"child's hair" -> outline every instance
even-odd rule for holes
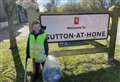
[[[37,21],[33,21],[32,24],[32,28],[33,26],[33,25],[38,24],[40,24],[40,22],[36,20]]]
[[[34,21],[32,23],[32,28],[33,26],[33,25],[38,24],[40,24],[41,27],[44,31],[46,28],[46,26],[41,25],[39,20]]]

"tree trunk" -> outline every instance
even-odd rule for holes
[[[16,6],[15,1],[17,0],[10,0],[12,1],[8,0],[3,0],[4,9],[8,20],[8,29],[7,29],[9,33],[10,45],[10,49],[14,49],[17,48],[16,38],[14,37],[16,37],[15,35],[15,31],[14,28],[15,30],[14,25],[13,23],[16,11]]]
[[[15,9],[14,7],[13,14],[13,15],[9,17],[8,18],[8,29],[10,41],[10,49],[14,49],[17,48],[16,38],[15,27],[13,21],[14,23],[14,18],[15,14],[14,16],[15,12],[14,14]]]
[[[16,38],[15,37],[14,26],[11,20],[12,19],[8,19],[8,28],[10,41],[10,49],[18,48],[17,47]]]

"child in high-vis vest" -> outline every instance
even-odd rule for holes
[[[48,55],[48,45],[47,36],[45,32],[43,31],[47,28],[46,27],[41,25],[39,22],[40,21],[34,21],[32,24],[32,31],[29,35],[27,43],[26,54],[26,61],[28,58],[32,58],[33,64],[33,74],[32,81],[35,82],[39,77],[40,72],[41,70],[41,66],[40,66],[41,64],[43,68],[44,66],[44,64]]]

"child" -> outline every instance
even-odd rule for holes
[[[32,58],[33,64],[33,76],[32,81],[34,81],[34,82],[38,79],[41,67],[40,69],[40,65],[42,65],[44,68],[44,64],[46,59],[48,55],[48,45],[47,36],[45,32],[44,31],[46,27],[41,25],[39,22],[40,21],[34,21],[32,24],[32,31],[29,35],[27,43],[26,54],[26,61],[28,58]]]

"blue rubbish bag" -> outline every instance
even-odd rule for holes
[[[49,55],[45,63],[43,71],[43,82],[59,82],[61,78],[61,73],[60,64],[58,60],[58,59],[51,55]]]

